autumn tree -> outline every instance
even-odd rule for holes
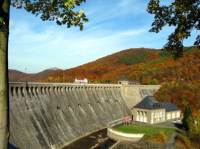
[[[183,53],[183,40],[186,39],[191,36],[191,32],[194,30],[199,31],[200,29],[200,0],[172,0],[172,2],[167,5],[168,4],[161,4],[160,0],[150,0],[149,4],[148,5],[148,9],[147,9],[149,13],[154,15],[154,20],[152,24],[152,28],[149,31],[158,33],[161,29],[162,30],[164,26],[169,26],[174,27],[174,31],[170,34],[168,38],[168,42],[165,44],[164,49],[168,51],[176,58],[182,55]],[[196,40],[193,44],[199,46],[200,42],[200,35],[197,35]]]
[[[80,4],[86,1],[84,0],[30,0],[1,0],[0,3],[0,149],[6,149],[7,147],[8,135],[8,99],[8,80],[7,76],[8,62],[8,45],[9,23],[9,17],[10,5],[17,8],[23,8],[34,15],[38,16],[44,21],[54,21],[59,25],[66,25],[68,28],[72,26],[78,26],[82,31],[84,22],[87,22],[88,20],[85,15],[83,10],[79,10],[75,9],[77,6],[82,5]]]
[[[194,115],[193,117],[189,122],[188,124],[189,134],[191,138],[199,142],[200,140],[200,111],[199,109],[196,113],[195,117]]]

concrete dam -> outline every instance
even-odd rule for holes
[[[80,84],[58,83],[20,83],[9,83],[9,100],[10,138],[9,142],[15,147],[22,149],[60,149],[73,141],[85,135],[106,127],[111,122],[115,120],[131,114],[130,107],[142,100],[143,96],[153,94],[161,86],[153,86],[135,85],[127,86],[115,84]]]

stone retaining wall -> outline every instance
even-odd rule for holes
[[[107,131],[108,138],[109,136],[110,138],[115,140],[118,141],[127,141],[136,142],[140,140],[144,135],[145,134],[133,134],[125,133],[113,130],[114,129],[108,128]]]

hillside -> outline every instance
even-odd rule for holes
[[[91,81],[89,82],[100,83],[116,83],[119,79],[126,78],[128,79],[126,74],[124,74],[123,70],[128,70],[131,66],[135,66],[137,64],[146,63],[155,59],[158,58],[159,54],[159,50],[151,49],[146,49],[142,48],[140,49],[128,49],[108,56],[104,57],[92,62],[82,65],[81,66],[66,70],[61,74],[57,74],[49,75],[47,79],[43,81],[45,81],[49,82],[50,81],[56,81],[73,82],[74,78],[87,78]]]
[[[130,49],[119,52],[105,57],[78,67],[66,70],[61,73],[53,73],[47,77],[44,81],[48,82],[51,81],[57,81],[72,82],[76,77],[80,78],[84,78],[84,77],[88,78],[91,82],[100,83],[116,83],[120,79],[136,80],[143,84],[160,84],[164,82],[170,82],[177,81],[186,83],[191,82],[189,83],[199,82],[200,78],[200,50],[193,48],[191,49],[187,49],[185,54],[181,59],[175,60],[171,57],[165,54],[159,54],[160,50],[146,49]]]
[[[62,72],[63,70],[56,68],[49,68],[51,69],[47,69],[41,72],[33,74],[30,74],[18,71],[19,70],[14,70],[10,69],[8,73],[10,83],[11,82],[23,82],[27,81],[34,82],[39,82],[45,80],[47,76],[58,73],[58,74]]]
[[[183,57],[177,60],[175,60],[168,55],[160,54],[160,50],[148,49],[140,48],[142,49],[129,49],[104,57],[92,62],[70,69],[65,70],[57,69],[48,69],[36,74],[27,74],[14,70],[9,70],[9,76],[10,80],[19,81],[27,81],[58,82],[73,82],[75,78],[88,78],[91,82],[98,83],[116,83],[119,79],[123,79],[136,80],[143,84],[160,84],[164,82],[169,81],[189,82],[191,83],[195,82],[199,82],[200,78],[200,51],[194,48],[190,49],[187,49],[187,51]]]
[[[185,48],[186,52],[184,56],[176,60],[164,53],[160,53],[160,50],[148,49],[140,48],[142,49],[129,49],[110,55],[89,63],[70,69],[62,71],[63,70],[46,70],[40,73],[36,74],[29,74],[29,75],[21,73],[10,74],[9,76],[15,76],[15,81],[31,81],[54,82],[73,82],[74,78],[88,78],[90,82],[99,83],[116,83],[120,79],[136,80],[143,84],[162,84],[161,89],[157,92],[156,96],[159,100],[164,101],[169,101],[175,103],[182,108],[187,104],[191,104],[193,111],[200,109],[200,67],[200,50],[194,47],[192,48]],[[16,80],[17,76],[20,79]]]
[[[19,81],[34,81],[39,82],[37,81],[48,82],[73,82],[75,77],[76,78],[87,78],[92,82],[99,82],[103,83],[108,82],[115,82],[122,77],[124,77],[123,74],[121,75],[119,70],[128,68],[132,65],[133,65],[150,61],[158,57],[159,53],[158,50],[152,49],[145,49],[141,48],[143,49],[129,49],[101,58],[97,60],[77,67],[71,69],[63,70],[65,71],[60,70],[48,69],[42,72],[34,74],[28,74],[19,77],[12,74],[12,70],[10,73],[9,71],[9,76],[10,80]],[[113,73],[117,73],[115,77],[115,78],[111,79],[109,78]]]
[[[18,71],[19,70],[10,69],[8,73],[9,79],[10,82],[15,81],[20,81],[21,78],[24,78],[28,76],[28,74]]]

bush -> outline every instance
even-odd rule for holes
[[[159,81],[157,79],[153,79],[149,81],[148,84],[151,85],[155,85],[159,84]]]

